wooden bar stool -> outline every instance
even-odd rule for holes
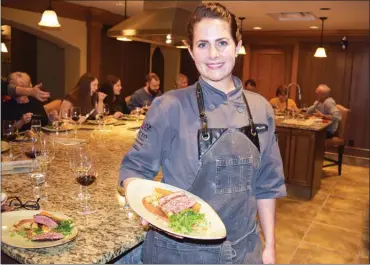
[[[343,156],[345,144],[345,140],[347,132],[348,123],[350,110],[341,105],[337,104],[337,107],[341,113],[341,120],[339,121],[338,128],[334,137],[329,139],[326,139],[325,143],[326,149],[330,148],[331,147],[337,148],[338,156],[338,160],[335,160],[330,158],[324,157],[324,160],[328,161],[333,163],[324,165],[323,167],[326,167],[338,165],[338,175],[341,175],[342,167]]]

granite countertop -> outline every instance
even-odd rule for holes
[[[130,127],[136,127],[141,125],[135,122],[128,122],[123,126],[108,126],[112,129],[99,132],[95,131],[80,130],[77,137],[87,139],[98,170],[98,181],[89,190],[92,196],[89,204],[94,205],[97,211],[89,215],[80,215],[76,212],[81,203],[75,199],[79,190],[79,186],[69,166],[67,151],[69,147],[58,145],[58,151],[54,160],[50,166],[47,182],[50,186],[42,191],[47,195],[47,199],[42,198],[40,204],[42,209],[61,212],[71,217],[75,222],[79,230],[77,237],[72,241],[60,246],[41,249],[24,249],[2,244],[2,251],[9,256],[22,263],[37,264],[64,263],[62,264],[106,263],[144,240],[145,233],[137,216],[130,211],[123,208],[125,199],[119,195],[117,190],[119,166],[124,155],[131,147],[136,135],[135,130],[129,130]],[[34,200],[34,197],[28,174],[2,175],[2,191],[9,196],[17,196],[24,202],[28,200]],[[62,133],[57,137],[74,137],[74,132],[67,134]]]
[[[277,127],[290,128],[297,129],[315,131],[319,131],[323,130],[327,127],[333,122],[330,121],[326,122],[326,123],[318,121],[310,121],[310,119],[306,120],[296,120],[290,119],[286,120],[280,119],[275,119],[276,128]]]

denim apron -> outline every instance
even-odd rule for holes
[[[176,239],[160,231],[150,230],[144,243],[142,256],[144,263],[163,264],[181,263],[204,264],[218,264],[231,263],[243,264],[250,263],[254,264],[261,263],[262,251],[258,224],[256,219],[257,205],[253,190],[254,181],[260,162],[259,143],[258,136],[244,92],[243,97],[249,118],[249,125],[242,128],[233,129],[225,128],[208,128],[207,118],[204,108],[204,103],[201,86],[197,85],[197,100],[202,127],[198,132],[198,145],[199,167],[196,178],[188,191],[200,197],[209,203],[219,215],[228,230],[226,239],[209,241],[186,239]]]

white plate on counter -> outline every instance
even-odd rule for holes
[[[31,249],[40,248],[44,248],[56,246],[64,244],[74,239],[78,233],[78,229],[74,225],[70,235],[68,235],[61,239],[53,241],[37,241],[37,242],[25,239],[21,236],[16,234],[11,230],[14,224],[23,219],[33,219],[33,216],[40,213],[42,210],[33,211],[35,210],[22,210],[18,211],[3,212],[1,215],[2,221],[2,243],[15,247]],[[66,219],[72,219],[64,214],[59,212],[48,212],[54,215],[59,218]]]

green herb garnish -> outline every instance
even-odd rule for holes
[[[42,228],[41,227],[37,227],[39,228],[34,229],[34,233],[37,234],[42,234],[43,232]]]
[[[64,236],[69,235],[72,233],[73,226],[72,225],[72,220],[62,220],[59,225],[54,229],[55,231],[63,234]]]
[[[181,212],[180,213],[169,216],[169,227],[175,231],[176,232],[184,234],[189,234],[195,230],[199,228],[206,228],[208,224],[205,218],[205,214],[202,214],[190,209]]]

